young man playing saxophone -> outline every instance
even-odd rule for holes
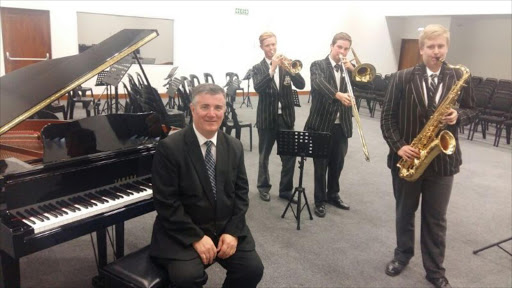
[[[393,74],[385,98],[381,116],[381,128],[383,136],[390,148],[387,163],[391,171],[394,195],[396,202],[396,232],[397,244],[392,261],[387,264],[385,273],[390,276],[398,276],[407,265],[414,254],[414,219],[421,197],[421,248],[423,264],[426,271],[426,279],[436,287],[451,287],[445,275],[443,264],[445,254],[447,225],[446,214],[452,188],[453,175],[459,172],[459,167],[462,163],[460,146],[457,139],[458,125],[468,125],[476,113],[474,106],[475,100],[469,80],[458,96],[459,108],[447,107],[447,112],[440,120],[454,136],[456,147],[454,152],[450,155],[442,153],[436,157],[416,181],[410,182],[399,177],[399,170],[397,164],[401,158],[407,162],[420,157],[421,152],[410,144],[420,133],[438,107],[464,74],[459,69],[455,69],[443,64],[442,59],[446,59],[450,38],[449,31],[443,26],[434,24],[424,28],[418,40],[423,63],[411,68],[399,71]]]

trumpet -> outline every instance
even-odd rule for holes
[[[349,75],[348,74],[345,66],[342,62],[341,66],[343,69],[343,73],[347,87],[347,89],[352,105],[352,113],[357,125],[358,130],[363,149],[364,156],[366,161],[370,163],[370,158],[368,150],[362,129],[362,128],[358,111],[351,84]],[[340,59],[344,59],[343,55],[340,55]]]
[[[293,75],[300,72],[302,69],[303,65],[301,61],[299,60],[292,60],[281,54],[277,55],[283,60],[280,62],[280,66],[282,67]]]

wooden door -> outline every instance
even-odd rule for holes
[[[12,8],[7,8],[1,7],[1,18],[3,47],[5,68],[5,74],[31,64],[44,60],[48,56],[51,60],[51,37],[49,11]],[[15,60],[11,58],[20,59],[22,60]]]
[[[402,39],[400,54],[398,69],[401,70],[407,68],[412,67],[421,62],[421,56],[419,50],[419,45],[417,39]]]

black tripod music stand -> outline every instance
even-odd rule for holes
[[[243,101],[240,106],[240,108],[245,104],[246,104],[246,108],[250,106],[252,110],[253,108],[249,95],[250,96],[249,92],[250,88],[250,79],[252,78],[253,70],[251,69],[249,69],[246,74],[242,80],[247,80],[248,87],[247,90],[247,95],[243,95]]]
[[[103,80],[107,84],[113,86],[115,90],[115,98],[113,99],[110,98],[107,105],[109,113],[110,114],[113,112],[111,100],[114,100],[115,113],[119,112],[119,105],[118,85],[122,79],[128,71],[131,66],[133,61],[130,55],[128,55],[112,65]],[[111,95],[109,92],[109,96]]]
[[[300,230],[300,215],[303,208],[307,207],[311,221],[313,219],[304,188],[302,186],[304,162],[306,157],[317,158],[327,158],[328,156],[329,141],[331,134],[323,132],[300,131],[282,130],[279,132],[277,140],[278,150],[277,154],[283,156],[293,156],[302,157],[299,161],[299,167],[300,171],[299,184],[295,189],[281,217],[284,218],[289,207],[297,221],[297,230]],[[297,206],[295,212],[292,206],[292,201],[298,192],[298,197]],[[302,206],[302,196],[304,196],[305,204]]]
[[[512,256],[512,253],[511,253],[499,245],[501,244],[512,240],[512,237],[510,237],[510,238],[502,240],[484,247],[481,248],[473,251],[473,254],[476,254],[482,251],[493,247],[496,246],[511,256]]]

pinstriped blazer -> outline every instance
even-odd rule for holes
[[[428,121],[424,84],[427,77],[425,64],[419,64],[417,66],[399,71],[392,75],[386,94],[381,116],[381,130],[384,138],[390,148],[387,164],[389,168],[394,168],[400,159],[397,153],[400,148],[411,143]],[[449,125],[445,128],[452,133],[456,140],[456,151],[451,156],[441,153],[431,162],[437,175],[442,176],[450,176],[459,172],[459,167],[462,163],[461,151],[458,139],[458,126],[468,124],[475,119],[476,113],[474,104],[475,99],[470,81],[466,81],[466,86],[462,90],[458,99],[458,119],[456,125]],[[441,94],[438,101],[439,104],[449,93],[454,84],[461,78],[462,74],[459,69],[452,69],[443,64],[439,77],[443,84]]]
[[[257,111],[257,118],[256,123],[257,127],[262,129],[275,128],[277,124],[278,108],[278,102],[281,102],[281,109],[285,123],[288,127],[293,128],[295,121],[295,117],[294,102],[291,85],[285,85],[284,83],[286,76],[289,76],[294,86],[298,89],[304,89],[305,85],[305,81],[299,73],[293,75],[279,66],[279,91],[269,73],[270,67],[264,57],[261,62],[253,66],[253,78],[254,88],[259,96]]]
[[[304,129],[308,131],[330,132],[336,120],[336,116],[340,113],[341,117],[341,125],[345,135],[349,139],[352,135],[352,108],[343,105],[335,96],[338,90],[334,72],[328,55],[325,59],[314,61],[311,65],[310,69],[311,81],[311,91],[312,103],[309,116],[306,122]],[[347,93],[347,88],[343,75],[341,78],[341,92]]]

